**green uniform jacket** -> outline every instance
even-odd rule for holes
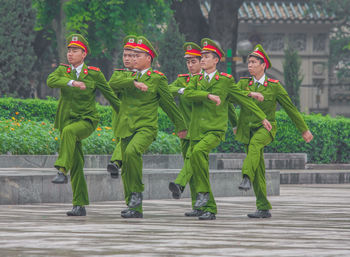
[[[225,138],[225,133],[227,129],[228,113],[228,106],[229,102],[234,102],[246,107],[256,114],[259,120],[261,121],[267,117],[248,96],[249,92],[239,89],[235,84],[232,76],[224,73],[215,72],[216,73],[209,83],[205,80],[203,75],[197,75],[193,77],[184,92],[184,96],[189,100],[193,102],[192,109],[191,123],[190,125],[189,132],[191,140],[200,140],[209,132],[216,133],[223,141]],[[216,103],[208,99],[208,94],[211,94],[219,96],[221,100],[221,104],[216,107]]]
[[[277,125],[275,115],[276,111],[277,103],[281,104],[285,110],[300,132],[308,131],[308,128],[301,115],[297,109],[292,102],[286,91],[279,82],[278,80],[270,79],[265,76],[265,83],[257,88],[254,84],[254,78],[241,78],[237,85],[246,92],[252,91],[261,93],[264,97],[264,101],[260,102],[254,99],[254,101],[261,109],[266,114],[268,119],[272,126],[270,133],[274,140],[277,130]],[[236,140],[248,145],[250,138],[250,128],[256,128],[261,126],[261,124],[257,118],[246,108],[242,106],[239,118],[236,136]]]
[[[191,78],[190,74],[180,74],[176,80],[168,86],[171,93],[175,96],[178,95],[179,97],[179,107],[184,117],[187,126],[189,129],[191,119],[192,105],[192,101],[188,100],[184,95],[180,94],[178,94],[178,92],[181,88],[185,88],[187,87],[189,83]],[[228,114],[229,122],[231,123],[232,127],[236,127],[238,119],[236,114],[234,105],[230,102],[228,105],[229,111],[228,109]],[[186,137],[186,139],[190,139],[189,134]]]
[[[123,77],[130,77],[133,73],[133,71],[125,69],[115,69],[110,80],[120,76]],[[112,111],[112,128],[114,132],[116,131],[117,124],[117,120],[118,114],[114,111]],[[121,94],[120,96],[117,92],[115,92],[118,98],[121,98]],[[118,137],[118,135],[115,132],[113,136]]]
[[[187,130],[183,117],[175,103],[173,97],[169,91],[167,78],[161,73],[150,69],[138,80],[148,86],[148,91],[144,92],[134,86],[134,81],[136,77],[136,73],[133,73],[131,77],[122,77],[112,76],[112,77],[109,83],[113,90],[121,95],[121,103],[117,125],[116,135],[121,138],[129,137],[135,132],[141,129],[146,129],[152,132],[155,139],[158,131],[158,108],[159,106],[164,110],[175,125],[177,131]]]
[[[61,88],[60,95],[55,121],[55,127],[62,131],[69,121],[80,120],[90,120],[95,128],[99,121],[99,116],[96,107],[96,102],[95,98],[96,88],[99,89],[104,96],[110,103],[115,110],[118,111],[120,103],[119,99],[115,95],[109,86],[102,72],[97,68],[84,64],[78,80],[76,77],[76,73],[71,72],[71,67],[68,65],[61,64],[57,69],[48,76],[47,85],[52,88]],[[69,86],[66,84],[71,80],[82,81],[86,84],[86,89],[82,90],[78,88]]]

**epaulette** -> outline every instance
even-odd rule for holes
[[[275,80],[275,79],[268,78],[268,81],[271,82],[275,83],[279,83],[279,80]]]
[[[68,67],[70,67],[70,65],[62,63],[60,63],[60,65]]]
[[[153,70],[153,72],[158,74],[162,76],[163,76],[165,75],[161,72],[156,70]]]
[[[99,71],[101,70],[97,67],[92,66],[88,66],[88,69],[98,71]]]
[[[178,74],[178,77],[184,77],[191,76],[189,74]]]
[[[253,77],[240,77],[240,79],[251,79]]]
[[[230,78],[232,78],[232,75],[230,74],[226,74],[228,73],[221,72],[220,75]]]

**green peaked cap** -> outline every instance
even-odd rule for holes
[[[266,69],[268,69],[272,67],[271,61],[270,60],[268,56],[263,48],[260,44],[259,44],[255,46],[253,52],[249,54],[249,58],[251,56],[255,56],[260,58],[263,59],[266,65]]]
[[[75,47],[79,47],[83,49],[86,53],[90,53],[90,50],[88,42],[81,34],[72,34],[67,37],[66,38],[67,43],[67,47],[73,46]]]
[[[152,58],[156,58],[158,55],[153,46],[144,36],[139,36],[138,38],[137,36],[136,46],[134,50],[136,51],[140,51],[145,52],[151,55]]]
[[[200,46],[195,43],[191,42],[186,42],[183,46],[183,48],[185,52],[185,58],[199,56],[199,57],[201,56],[201,52],[202,50]]]
[[[207,52],[213,52],[217,54],[220,58],[225,57],[225,54],[221,47],[218,44],[218,43],[211,39],[207,38],[203,38],[201,41],[202,53]]]
[[[124,45],[124,48],[134,49],[136,47],[137,41],[137,36],[133,35],[126,35],[128,36],[124,37],[123,41]]]

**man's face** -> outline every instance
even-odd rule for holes
[[[135,59],[134,68],[140,71],[141,71],[149,67],[150,67],[151,61],[151,56],[149,54],[142,52],[136,52],[135,55]]]
[[[258,58],[251,56],[248,60],[248,69],[251,75],[255,77],[260,76],[264,73],[264,68],[265,70],[266,65],[263,61],[261,64],[261,62]]]
[[[186,58],[186,63],[189,73],[194,74],[199,73],[201,70],[201,65],[200,60],[196,57],[188,57],[190,58]]]
[[[211,53],[202,53],[202,57],[200,62],[202,70],[210,70],[216,67],[216,65],[218,62],[219,61],[218,58],[214,57],[215,56]]]
[[[80,65],[84,60],[87,54],[86,53],[82,48],[78,47],[68,47],[67,55],[67,59],[69,63],[75,67]]]
[[[135,57],[134,59],[135,53],[133,50],[128,49],[124,49],[123,54],[123,59],[124,67],[129,69],[133,69],[134,67]]]

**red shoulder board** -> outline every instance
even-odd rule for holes
[[[190,76],[188,76],[186,80],[187,84],[190,80]]]
[[[279,83],[279,80],[272,79],[268,78],[268,81],[271,82],[275,83]]]
[[[215,78],[217,80],[219,80],[219,75],[216,75]]]
[[[135,72],[131,75],[134,76],[138,73],[136,72]]]
[[[225,76],[229,78],[232,78],[232,75],[222,72],[221,71],[220,75]]]
[[[70,65],[62,63],[60,63],[60,65],[68,67],[70,67]]]
[[[185,77],[189,76],[189,74],[178,74],[178,77]]]
[[[88,70],[86,69],[85,68],[83,72],[85,72],[83,73],[87,75],[88,74]]]
[[[149,69],[147,72],[148,77],[149,76],[151,75],[151,71]]]
[[[101,70],[97,67],[92,66],[88,66],[88,70],[89,69],[97,71],[99,71]]]
[[[116,71],[125,71],[125,69],[113,69]]]
[[[164,74],[162,72],[155,70],[152,71],[162,76],[164,76]]]

